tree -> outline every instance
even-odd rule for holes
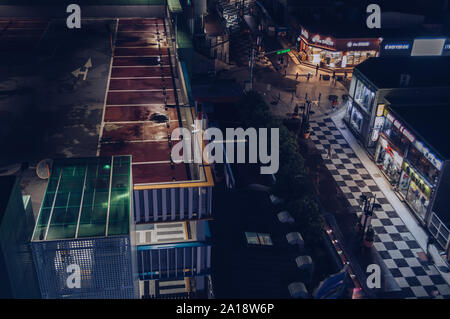
[[[299,199],[292,201],[287,204],[287,209],[292,215],[299,225],[301,232],[305,238],[305,240],[311,243],[318,243],[320,240],[323,233],[324,218],[321,214],[320,209],[315,199],[310,195],[305,195]]]

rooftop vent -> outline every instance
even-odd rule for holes
[[[304,248],[304,241],[302,235],[298,232],[291,232],[286,235],[286,238],[289,244],[294,245],[298,244],[300,246],[300,250]]]
[[[308,292],[303,282],[294,282],[290,284],[289,283],[288,288],[290,294],[293,298],[297,298],[304,299],[308,298]]]
[[[294,223],[295,220],[294,219],[289,213],[288,211],[283,211],[277,214],[278,220],[282,223]]]

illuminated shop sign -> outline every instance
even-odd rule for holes
[[[384,47],[385,50],[406,50],[410,48],[410,44],[386,44]]]
[[[384,122],[384,117],[382,116],[377,116],[375,119],[373,133],[372,131],[372,136],[371,138],[373,142],[377,141],[379,136],[379,134],[383,126]]]
[[[328,37],[324,39],[321,38],[320,35],[315,35],[311,40],[312,42],[321,44],[329,46],[334,46],[334,41],[329,37]]]
[[[370,46],[370,42],[369,41],[361,42],[354,42],[350,41],[346,43],[347,47],[351,48],[352,47],[366,47]]]
[[[377,111],[377,117],[379,117],[383,116],[384,111],[385,107],[385,104],[378,104]]]
[[[424,156],[426,158],[439,170],[441,170],[442,165],[442,161],[437,158],[435,154],[434,154],[426,147],[421,142],[417,141],[415,141],[414,145]]]
[[[416,140],[414,135],[402,125],[400,121],[396,120],[394,116],[393,116],[389,113],[387,113],[386,118],[393,123],[393,124],[408,140],[412,143],[416,142],[414,141]]]
[[[387,119],[392,122],[394,126],[398,128],[401,133],[412,143],[414,144],[414,145],[424,156],[426,158],[439,170],[441,170],[442,165],[442,161],[436,157],[436,155],[431,152],[427,147],[425,147],[423,143],[417,140],[416,139],[414,135],[408,130],[397,120],[396,121],[395,117],[391,115],[393,114],[387,113],[386,116]]]

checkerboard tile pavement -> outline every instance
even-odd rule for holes
[[[325,164],[351,205],[360,217],[361,209],[359,198],[361,194],[376,195],[376,201],[383,207],[374,213],[371,223],[376,233],[374,246],[391,272],[402,291],[403,298],[450,298],[450,287],[438,272],[434,265],[429,265],[420,258],[424,253],[414,238],[370,175],[334,123],[329,117],[324,119],[310,122],[311,132],[311,139],[322,153]],[[331,160],[328,155],[328,146],[332,145]]]

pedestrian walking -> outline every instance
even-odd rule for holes
[[[327,149],[327,153],[328,159],[331,159],[332,157],[332,145],[330,144],[328,144]]]
[[[315,74],[317,77],[319,69],[319,64],[316,64],[316,74]]]
[[[298,72],[296,72],[296,80],[298,80],[298,76],[299,76]]]
[[[337,99],[333,100],[332,105],[332,109],[334,112],[336,105],[337,107],[337,100],[335,100]]]
[[[319,81],[323,80],[322,79],[322,74],[320,74],[319,77]]]
[[[308,73],[307,76],[307,81],[309,81],[311,74],[312,73]]]
[[[336,77],[336,73],[334,70],[332,76],[333,81],[334,81]]]

